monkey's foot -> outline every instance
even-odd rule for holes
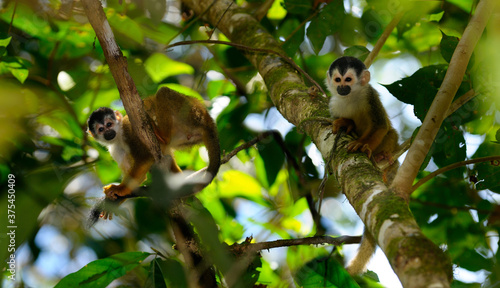
[[[103,187],[103,191],[108,199],[113,200],[115,200],[119,198],[119,197],[122,198],[130,194],[131,194],[131,190],[124,185],[122,185],[122,184],[118,185],[111,184]]]
[[[394,164],[394,160],[391,153],[387,151],[383,151],[381,152],[380,152],[375,155],[374,154],[374,159],[376,163],[380,163],[385,160],[390,164],[388,165],[390,165]]]
[[[99,218],[101,218],[105,220],[112,220],[113,216],[113,213],[112,213],[108,211],[102,211],[99,216]]]
[[[355,129],[355,125],[353,120],[345,118],[338,118],[332,122],[332,130],[334,134],[337,134],[341,128],[345,128],[346,130],[346,134],[348,134]]]
[[[357,140],[350,142],[347,146],[347,150],[350,152],[355,152],[359,150],[360,151],[367,154],[368,158],[370,158],[372,154],[372,150],[368,144],[366,143],[361,142]]]

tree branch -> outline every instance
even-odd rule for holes
[[[465,30],[461,39],[453,54],[451,61],[442,84],[428,112],[420,129],[415,138],[403,163],[399,169],[396,175],[392,185],[401,197],[408,199],[412,190],[411,186],[436,136],[454,97],[459,87],[471,56],[475,46],[481,36],[484,29],[497,1],[495,0],[483,0],[478,3],[476,11]]]
[[[325,96],[326,94],[322,88],[314,79],[283,52],[279,52],[271,49],[257,48],[236,43],[229,42],[225,41],[215,40],[193,40],[191,41],[183,41],[177,42],[167,46],[165,49],[167,49],[178,46],[185,45],[190,45],[199,43],[208,44],[222,44],[231,46],[240,49],[240,50],[251,51],[270,54],[268,53],[276,54],[284,60],[291,65],[305,77],[321,91]]]
[[[357,244],[361,242],[361,236],[341,236],[337,237],[323,236],[314,236],[310,237],[295,239],[283,239],[272,241],[254,243],[250,243],[252,239],[251,237],[246,239],[243,243],[236,243],[232,245],[230,249],[239,253],[254,253],[259,251],[272,249],[275,248],[295,246],[302,245],[317,245],[328,244],[336,246],[339,246],[343,244]]]
[[[160,146],[146,115],[143,108],[143,104],[140,98],[133,80],[128,72],[128,68],[127,62],[116,42],[112,31],[101,4],[99,0],[83,0],[82,2],[88,19],[94,30],[103,50],[105,58],[116,84],[125,109],[131,121],[132,127],[134,131],[146,146],[153,156],[156,162],[161,161],[162,157]]]
[[[456,168],[471,164],[479,163],[483,162],[496,161],[500,160],[500,156],[488,156],[490,157],[485,157],[458,162],[439,169],[433,172],[419,180],[412,188],[412,192],[419,188],[422,185],[436,176]]]
[[[385,29],[381,36],[377,41],[374,47],[370,53],[365,60],[364,63],[367,68],[369,68],[385,43],[392,32],[399,22],[403,16],[405,12],[405,10],[401,10],[403,11],[398,12],[391,21]]]

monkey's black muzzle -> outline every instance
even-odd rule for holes
[[[343,96],[347,95],[349,94],[351,90],[350,86],[338,86],[337,89],[338,94],[339,94]]]
[[[113,130],[109,130],[105,131],[103,135],[105,139],[105,140],[109,141],[115,138],[116,134],[117,133]]]

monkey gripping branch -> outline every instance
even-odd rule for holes
[[[450,262],[441,250],[422,234],[405,200],[389,190],[379,175],[379,170],[365,157],[348,153],[344,147],[350,140],[346,137],[341,138],[334,151],[334,137],[332,137],[331,126],[315,122],[304,125],[305,132],[309,135],[320,151],[325,159],[329,159],[330,153],[334,153],[330,167],[335,173],[347,197],[375,239],[386,255],[404,287],[449,287],[452,275]],[[294,125],[298,125],[307,118],[328,115],[327,102],[322,97],[315,97],[307,93],[308,89],[295,69],[283,59],[273,53],[255,53],[244,51],[244,55],[256,67],[266,83],[272,101],[283,116]],[[203,19],[215,26],[231,40],[231,42],[255,48],[270,49],[285,55],[277,41],[254,18],[232,2],[227,0],[214,1],[184,0],[182,2],[198,15],[203,15]]]

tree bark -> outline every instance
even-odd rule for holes
[[[301,125],[316,145],[326,160],[333,154],[331,166],[349,201],[353,206],[386,255],[404,287],[449,287],[452,275],[451,265],[449,260],[439,248],[423,235],[410,211],[406,201],[387,188],[382,180],[380,172],[364,154],[356,153],[347,153],[344,146],[350,141],[350,137],[342,137],[334,148],[334,136],[331,131],[331,126],[320,122],[307,121]],[[327,98],[308,94],[308,89],[301,76],[291,65],[275,54],[241,51],[255,67],[256,67],[266,83],[272,101],[283,116],[293,124],[297,126],[307,119],[316,116],[329,117]],[[251,47],[275,50],[282,55],[286,55],[276,40],[249,14],[229,0],[208,1],[198,0],[182,0],[187,6],[221,31],[233,42]]]
[[[146,146],[157,163],[162,159],[161,149],[153,131],[153,129],[147,118],[143,108],[143,103],[137,91],[135,84],[128,71],[128,67],[127,62],[116,42],[112,31],[101,4],[99,0],[83,0],[82,3],[86,14],[103,50],[104,55],[116,84],[122,101],[127,114],[131,120],[132,129],[136,133]]]

